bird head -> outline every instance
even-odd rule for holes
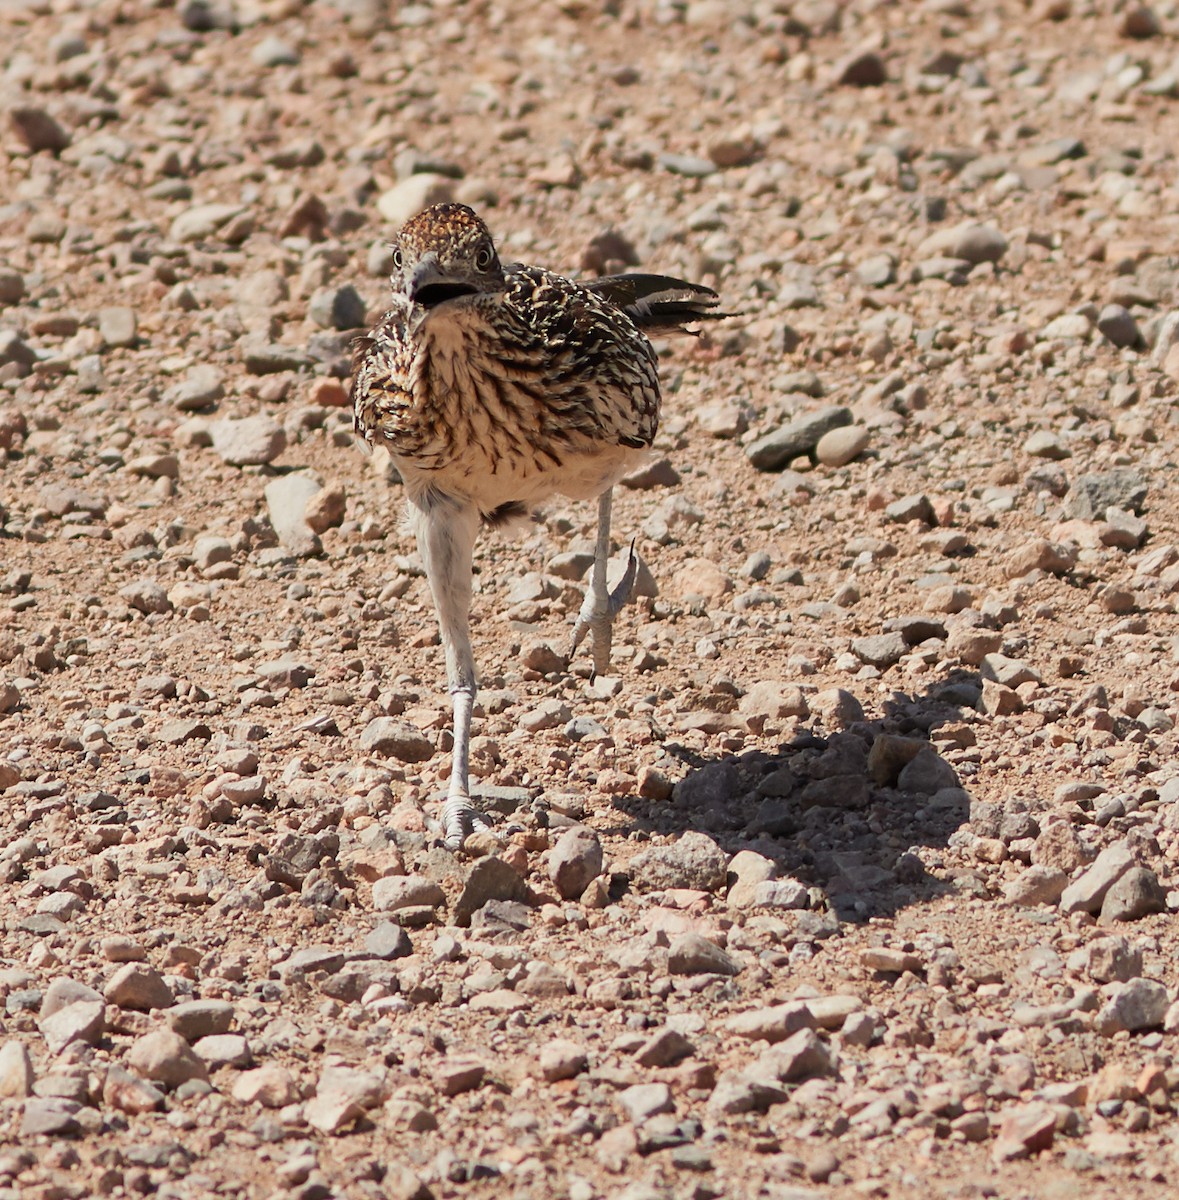
[[[447,203],[432,206],[413,217],[402,227],[393,242],[393,273],[391,281],[394,290],[402,292],[412,303],[428,309],[459,297],[500,290],[504,284],[503,271],[487,226],[469,207],[459,204]]]

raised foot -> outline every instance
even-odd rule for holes
[[[574,657],[587,631],[592,633],[592,648],[595,675],[609,673],[613,620],[629,600],[637,577],[638,560],[632,540],[623,574],[616,586],[605,598],[605,604],[601,603],[593,588],[588,589],[575,623],[569,659]]]
[[[471,804],[468,796],[449,796],[441,810],[441,820],[443,835],[443,843],[447,849],[455,851],[461,848],[467,837],[473,833],[487,831],[492,828],[491,821]]]

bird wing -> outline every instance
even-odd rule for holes
[[[496,297],[499,318],[514,330],[509,340],[535,364],[537,395],[567,432],[598,442],[636,447],[650,446],[657,432],[660,398],[656,356],[647,338],[623,309],[594,291],[551,272],[532,267],[512,267],[506,272],[507,288]]]
[[[721,298],[712,289],[676,278],[656,274],[628,273],[603,277],[580,284],[585,290],[601,297],[624,312],[640,330],[656,332],[689,332],[685,327],[686,323],[722,319],[732,314],[715,310]]]
[[[412,404],[411,380],[412,350],[407,334],[406,312],[399,306],[387,311],[369,333],[355,338],[352,344],[353,380],[351,394],[354,411],[354,428],[368,440],[397,426]]]

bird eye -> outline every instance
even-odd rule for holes
[[[392,254],[392,264],[394,269],[401,270],[403,266],[403,254],[400,248],[394,248]]]
[[[483,246],[478,251],[475,257],[475,264],[478,270],[487,270],[491,265],[494,259],[494,253],[490,246]]]

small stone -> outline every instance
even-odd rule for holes
[[[338,287],[320,289],[314,293],[308,306],[308,317],[322,328],[344,331],[365,327],[367,318],[367,309],[364,301],[354,286],[350,284]]]
[[[1106,893],[1101,905],[1099,921],[1103,924],[1119,921],[1135,921],[1148,914],[1167,912],[1166,893],[1153,870],[1141,866],[1133,866],[1115,881]]]
[[[912,521],[917,521],[930,526],[936,525],[936,519],[932,505],[927,496],[921,493],[908,495],[886,505],[882,513],[886,520],[893,523],[906,524]]]
[[[487,1069],[484,1063],[476,1059],[468,1057],[453,1057],[444,1061],[434,1074],[434,1082],[442,1095],[453,1096],[465,1093],[481,1086],[487,1074]]]
[[[851,647],[853,654],[863,662],[884,671],[899,661],[907,651],[908,647],[903,636],[898,632],[893,632],[855,639]]]
[[[165,613],[172,610],[172,606],[163,587],[151,580],[138,580],[119,589],[118,595],[131,608],[144,613]]]
[[[1142,335],[1136,320],[1129,310],[1119,304],[1112,303],[1104,306],[1099,313],[1096,324],[1098,329],[1106,339],[1116,347],[1121,348],[1138,346],[1143,340]]]
[[[899,974],[904,972],[919,973],[925,969],[921,957],[910,952],[884,947],[868,947],[860,951],[860,959],[864,966],[871,970],[887,973]]]
[[[267,1108],[280,1109],[299,1100],[299,1089],[294,1078],[286,1068],[276,1065],[267,1065],[243,1072],[234,1082],[232,1092],[234,1099],[242,1103],[257,1103]]]
[[[158,972],[146,964],[137,962],[129,962],[120,967],[104,987],[104,998],[110,1003],[122,1008],[144,1011],[152,1009],[166,1009],[174,1003],[173,993]]]
[[[600,875],[603,867],[603,853],[600,840],[595,831],[582,826],[576,826],[565,831],[558,840],[549,857],[548,874],[563,899],[575,899],[581,896],[592,881]]]
[[[630,870],[633,883],[642,890],[662,890],[685,888],[718,893],[725,885],[729,858],[713,839],[695,830],[689,830],[669,845],[653,847],[640,853],[631,861]]]
[[[199,999],[180,1003],[168,1008],[164,1015],[170,1029],[191,1043],[209,1036],[227,1033],[232,1025],[235,1012],[234,1005],[229,1001],[214,999]]]
[[[497,855],[489,854],[477,860],[472,867],[454,907],[453,921],[457,926],[464,927],[470,924],[472,916],[490,901],[505,901],[529,905],[532,901],[532,895],[524,880],[510,865]]]
[[[105,1006],[102,997],[91,1000],[87,999],[72,1002],[39,1017],[38,1024],[40,1032],[51,1052],[58,1053],[73,1042],[79,1042],[89,1045],[96,1045],[105,1027]]]
[[[100,338],[107,347],[126,347],[135,346],[138,337],[136,310],[126,306],[109,306],[99,310],[98,317]]]
[[[222,1033],[208,1035],[197,1040],[193,1045],[193,1050],[206,1065],[211,1072],[227,1066],[240,1068],[250,1066],[254,1059],[247,1039],[239,1034]]]
[[[213,441],[213,449],[224,462],[233,466],[263,465],[273,462],[286,448],[287,436],[283,427],[266,414],[238,419],[228,419],[211,422],[209,428]]]
[[[103,1085],[102,1098],[105,1105],[127,1114],[138,1115],[159,1110],[164,1107],[166,1101],[165,1094],[151,1083],[136,1076],[116,1065],[112,1065],[107,1069]]]
[[[314,534],[323,534],[329,529],[338,527],[344,522],[347,506],[347,494],[342,484],[334,483],[324,486],[307,500],[303,514],[304,521]]]
[[[304,557],[319,553],[321,546],[307,519],[307,508],[322,490],[320,481],[307,472],[293,472],[272,480],[265,486],[264,493],[269,519],[281,543],[297,555]]]
[[[701,935],[693,932],[686,932],[673,939],[668,952],[668,971],[674,975],[718,974],[730,976],[738,974],[742,969],[742,965],[725,951]]]
[[[9,121],[14,133],[31,154],[46,151],[56,154],[70,146],[71,135],[46,109],[33,106],[19,106],[9,109]]]
[[[1052,1106],[1040,1101],[1004,1109],[992,1153],[996,1161],[1002,1162],[1025,1158],[1051,1147],[1055,1136],[1056,1112]]]
[[[725,1021],[725,1029],[745,1039],[777,1043],[785,1040],[800,1030],[816,1028],[816,1022],[813,1014],[804,1001],[797,1001],[747,1011]]]
[[[1125,937],[1109,936],[1095,939],[1076,953],[1078,961],[1075,966],[1083,967],[1094,981],[1100,984],[1115,982],[1126,982],[1141,975],[1143,964],[1143,951],[1137,946],[1132,946]],[[1074,957],[1070,955],[1068,963],[1071,970],[1074,966]]]
[[[752,685],[740,701],[739,708],[742,713],[760,716],[775,720],[794,717],[804,720],[809,714],[809,707],[802,689],[797,685],[778,680],[762,680]]]
[[[23,1139],[40,1136],[53,1137],[66,1137],[75,1136],[81,1132],[82,1126],[77,1116],[83,1109],[78,1102],[61,1097],[50,1096],[42,1098],[31,1097],[25,1101],[19,1134]]]
[[[670,1087],[665,1083],[634,1084],[622,1090],[616,1098],[628,1119],[636,1125],[640,1125],[661,1113],[675,1111]]]
[[[941,257],[963,260],[971,265],[986,262],[998,262],[1006,253],[1008,242],[1005,236],[996,228],[967,222],[956,226],[936,231],[920,243],[915,254],[918,259]]]
[[[837,61],[833,68],[833,77],[836,83],[847,86],[864,87],[875,87],[883,85],[887,80],[887,73],[884,61],[875,50],[857,50],[850,53]]]
[[[831,1052],[827,1045],[812,1029],[804,1028],[793,1034],[783,1042],[764,1052],[758,1060],[757,1069],[772,1074],[779,1082],[792,1082],[829,1073],[832,1069]]]
[[[443,175],[426,172],[420,172],[408,176],[386,191],[377,199],[376,206],[381,218],[398,228],[415,215],[431,205],[454,201],[456,181]]]
[[[1051,542],[1046,539],[1036,539],[1020,546],[1006,556],[1003,570],[1008,579],[1020,578],[1037,569],[1057,576],[1067,574],[1077,563],[1077,549],[1071,545]]]
[[[378,717],[369,722],[360,738],[360,748],[365,752],[393,758],[403,762],[414,763],[427,761],[435,754],[435,747],[428,737],[409,721],[392,717]]]
[[[1067,884],[1069,878],[1065,872],[1049,866],[1035,864],[1027,868],[1015,879],[1004,886],[1004,895],[1009,903],[1030,906],[1042,904],[1056,905]]]
[[[650,1068],[665,1067],[671,1066],[694,1053],[695,1047],[686,1036],[670,1026],[666,1026],[657,1031],[634,1052],[634,1059],[639,1065]]]
[[[133,1043],[128,1053],[128,1062],[137,1073],[150,1081],[174,1088],[192,1079],[208,1082],[207,1068],[182,1037],[169,1030],[157,1030],[140,1037]]]
[[[849,425],[831,430],[822,436],[816,445],[814,453],[818,462],[824,465],[837,468],[843,466],[857,458],[869,445],[871,438],[870,432],[867,428],[857,425]]]
[[[32,1093],[35,1076],[31,1057],[24,1043],[16,1039],[10,1039],[0,1046],[0,1099],[23,1099]]]
[[[1094,1017],[1094,1026],[1099,1034],[1108,1037],[1122,1031],[1137,1032],[1162,1027],[1170,1004],[1167,989],[1162,983],[1139,977],[1113,986],[1112,995]]]
[[[588,1069],[588,1054],[581,1044],[565,1039],[554,1039],[543,1046],[540,1051],[539,1064],[541,1075],[546,1081],[551,1082],[573,1078]]]
[[[445,894],[436,882],[419,876],[385,876],[375,881],[372,886],[373,907],[378,911],[393,911],[406,908],[433,907],[446,903]]]
[[[225,395],[223,371],[212,364],[198,364],[191,369],[183,380],[164,391],[164,401],[181,411],[194,411],[210,407]]]
[[[1060,901],[1061,910],[1065,913],[1084,911],[1094,914],[1098,913],[1109,889],[1128,871],[1136,865],[1129,847],[1123,842],[1117,842],[1104,849],[1087,869],[1065,889]]]
[[[1023,448],[1025,453],[1032,457],[1042,458],[1055,461],[1063,460],[1071,456],[1071,452],[1058,435],[1046,430],[1041,430],[1030,435],[1025,442]]]
[[[852,425],[853,417],[850,409],[840,406],[827,406],[813,413],[803,416],[764,435],[746,447],[746,456],[756,469],[764,471],[776,471],[795,459],[814,450],[821,438],[833,429]]]
[[[1105,472],[1082,475],[1073,481],[1065,503],[1067,515],[1074,519],[1085,521],[1100,520],[1111,506],[1140,515],[1148,490],[1148,484],[1142,474],[1136,469],[1118,467]]]
[[[250,53],[250,59],[255,65],[268,68],[297,65],[301,60],[298,50],[277,36],[266,36],[254,46]]]
[[[208,240],[244,211],[240,205],[210,203],[193,207],[178,215],[173,221],[170,228],[170,240],[182,243]]]

